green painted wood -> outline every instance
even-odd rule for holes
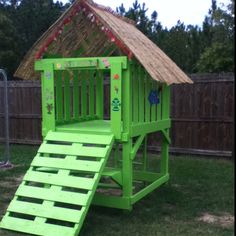
[[[8,208],[9,213],[10,212],[14,212],[28,215],[46,218],[54,219],[58,220],[71,222],[76,223],[78,222],[83,212],[84,211],[53,206],[54,205],[48,206],[48,205],[25,202],[17,200],[13,201],[12,201]]]
[[[100,162],[94,161],[89,161],[73,160],[69,161],[66,159],[51,158],[41,157],[37,157],[33,160],[32,165],[32,166],[39,167],[45,167],[62,169],[71,170],[77,170],[89,172],[99,172],[102,164],[103,162],[103,160],[99,161]]]
[[[111,142],[113,138],[113,136],[112,134],[108,135],[104,135],[88,134],[71,133],[55,132],[49,132],[45,138],[45,140],[50,141],[52,141],[56,139],[58,141],[66,142],[81,143],[88,144],[109,145]],[[94,123],[93,121],[92,123]],[[91,123],[90,125],[92,125]],[[102,125],[101,123],[100,125]]]
[[[55,105],[54,80],[54,73],[52,65],[49,65],[45,66],[44,71],[42,74],[42,117],[43,115],[42,124],[42,132],[43,136],[47,136],[46,135],[49,130],[55,130],[56,125],[55,123],[56,119],[55,112]]]
[[[129,141],[124,143],[123,142],[122,155],[122,160],[123,164],[122,167],[123,185],[123,197],[128,198],[130,198],[133,194],[133,165],[131,159],[131,153],[130,151],[132,147],[132,139],[129,139]],[[131,210],[132,208],[131,202],[129,202],[129,204],[128,209]]]
[[[70,75],[68,71],[64,71],[64,100],[64,120],[66,121],[70,121],[71,119],[71,113],[70,108],[71,110],[71,103],[70,105],[71,100],[70,97],[71,93],[70,86]]]
[[[22,219],[10,217],[4,217],[0,225],[1,228],[12,230],[35,235],[46,236],[64,236],[75,235],[74,232],[75,231],[73,228],[56,225],[48,224],[44,223],[40,223],[36,221],[30,221]]]
[[[169,128],[171,124],[170,118],[165,120],[158,121],[156,122],[152,122],[141,124],[133,125],[131,129],[131,137],[135,137],[144,133],[151,133],[157,131],[161,131],[163,129]]]
[[[63,174],[54,174],[36,171],[28,171],[24,177],[24,181],[29,181],[33,182],[42,183],[53,185],[68,187],[77,188],[81,189],[92,190],[94,183],[95,180],[90,178],[86,178],[70,176],[69,175],[65,177]]]
[[[76,69],[73,73],[73,116],[74,120],[78,121],[79,117],[79,75],[77,70]]]
[[[136,62],[133,62],[132,69],[132,88],[133,86],[132,92],[133,92],[132,96],[133,102],[132,101],[133,111],[133,122],[134,124],[138,123],[139,115],[139,97],[139,91],[138,74],[138,70]]]
[[[51,157],[40,157],[38,153],[32,163],[30,169],[26,174],[22,183],[19,187],[14,198],[9,207],[1,223],[1,227],[7,229],[27,233],[39,235],[53,235],[74,236],[78,235],[91,203],[100,179],[113,145],[114,137],[109,134],[107,138],[102,134],[99,139],[97,135],[92,139],[102,140],[103,136],[106,141],[105,147],[99,148],[106,151],[100,161],[93,161],[77,160],[77,154],[74,156],[68,156],[64,159],[60,159]],[[64,134],[56,132],[49,132],[49,134],[44,142],[41,146],[46,148],[51,145],[46,143],[50,138],[50,143],[53,135],[55,142],[62,142],[59,140],[65,138]],[[11,216],[10,212],[33,216],[35,220],[29,220],[21,219],[20,216]],[[70,149],[77,148],[75,150],[83,148],[82,134],[80,134],[79,144],[73,144],[67,147]],[[32,199],[38,199],[44,201],[41,205],[27,200],[21,201],[19,197],[26,197]],[[75,173],[84,175],[84,171],[91,173],[94,178],[75,176],[71,174]],[[41,167],[47,167],[44,171],[55,170],[59,170],[54,173],[39,172],[38,168],[34,169],[35,166]],[[68,205],[55,205],[55,203],[78,205],[80,209],[70,209]],[[98,155],[97,145],[88,147]],[[56,223],[46,224],[47,219],[60,220]],[[74,225],[71,227],[61,224],[60,221],[67,222]],[[32,183],[43,183],[42,187],[36,186],[32,186]],[[84,134],[85,140],[85,144],[91,135]],[[73,141],[77,136],[72,135],[68,138]],[[59,137],[57,140],[57,133]],[[83,193],[79,191],[83,190]],[[62,145],[64,149],[66,148]]]
[[[157,105],[153,104],[152,106],[151,104],[151,122],[155,122],[156,120],[156,111]],[[151,85],[151,89],[155,91],[156,90],[156,86],[157,82],[151,79],[151,78],[150,76]]]
[[[104,57],[90,57],[86,58],[65,58],[49,59],[37,60],[35,63],[35,70],[37,71],[41,71],[45,69],[48,65],[53,65],[53,70],[62,70],[62,71],[70,68],[74,68],[78,69],[79,68],[83,68],[83,69],[87,67],[94,69],[107,70],[107,66],[104,63]],[[121,63],[123,69],[126,69],[127,67],[128,60],[126,56],[120,57],[114,56],[116,57],[106,57],[110,64],[117,63]]]
[[[95,81],[94,74],[95,72],[94,71],[90,71],[89,74],[89,115],[90,117],[94,117],[95,113],[94,108],[95,110],[95,93],[94,95],[95,87],[95,83],[94,79]]]
[[[56,116],[57,122],[62,122],[63,120],[63,96],[62,79],[62,73],[61,71],[57,71],[55,74],[56,80],[55,79],[56,87]]]
[[[74,144],[70,146],[71,145],[52,144],[45,144],[40,147],[38,152],[40,153],[44,153],[59,154],[72,155],[88,157],[104,157],[106,154],[108,147],[103,148],[99,147],[94,147],[92,148],[88,146],[83,146],[80,144],[75,144],[74,142]]]
[[[131,68],[131,61],[128,65],[128,68],[125,70],[123,70],[123,85],[122,89],[123,93],[123,100],[126,102],[124,102],[122,107],[123,109],[123,125],[124,133],[130,133],[131,126],[132,122],[132,84],[132,76],[130,68]]]
[[[111,67],[111,102],[111,107],[110,111],[111,117],[111,129],[116,138],[119,139],[121,138],[122,126],[122,109],[123,104],[122,95],[122,69],[121,64],[117,63],[119,64],[113,64]]]
[[[143,135],[140,135],[133,147],[131,151],[131,158],[133,161],[136,156],[137,152],[141,145],[145,137],[144,133]]]
[[[148,99],[149,94],[151,89],[150,88],[150,82],[149,77],[146,71],[145,74],[145,121],[146,123],[150,122],[151,118],[150,120],[150,112],[151,108],[150,103]]]
[[[142,123],[144,122],[144,113],[145,115],[144,108],[145,108],[144,103],[144,70],[140,64],[139,67],[139,122]]]
[[[163,85],[159,84],[158,86],[159,96],[159,103],[157,107],[157,121],[160,121],[162,118],[162,102],[163,104],[162,99],[162,93],[161,86]]]
[[[87,80],[88,75],[87,71],[81,71],[80,76],[81,74],[81,117],[86,118],[87,116],[87,103],[88,105],[87,96]]]
[[[33,198],[46,200],[50,201],[59,202],[84,206],[85,206],[88,198],[88,194],[77,193],[73,192],[61,191],[57,191],[45,188],[35,187],[23,185],[20,185],[18,189],[15,194],[17,196]]]

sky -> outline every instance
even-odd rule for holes
[[[149,16],[155,9],[158,13],[158,21],[160,21],[164,27],[170,28],[176,25],[177,21],[179,20],[187,25],[189,24],[202,26],[203,21],[205,16],[208,12],[208,10],[211,6],[211,0],[139,0],[140,3],[146,2],[146,6],[149,10],[148,12]],[[134,1],[135,0],[94,0],[95,2],[103,5],[108,6],[115,10],[117,6],[120,6],[123,2],[127,11]],[[222,3],[226,5],[231,1],[229,0],[218,0],[217,2],[219,6]],[[66,0],[61,1],[66,2]]]

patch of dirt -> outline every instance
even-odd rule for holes
[[[235,219],[234,220],[234,216],[230,215],[229,213],[225,213],[220,216],[213,215],[208,213],[204,213],[204,214],[196,220],[201,221],[205,223],[212,224],[217,224],[223,227],[223,228],[227,228],[231,227],[234,223]]]

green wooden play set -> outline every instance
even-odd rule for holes
[[[74,236],[79,234],[87,213],[91,204],[127,210],[132,210],[133,205],[160,186],[168,181],[169,177],[168,168],[168,155],[170,141],[169,132],[171,124],[170,117],[170,88],[169,84],[176,82],[191,82],[159,49],[155,48],[150,51],[150,60],[139,58],[144,53],[135,47],[131,53],[123,53],[128,55],[113,55],[107,54],[96,57],[76,57],[46,58],[38,57],[35,63],[35,70],[41,72],[42,95],[42,128],[43,142],[21,183],[0,224],[1,228],[35,235],[50,236]],[[81,1],[91,10],[99,16],[101,20],[109,15],[113,21],[122,21],[128,32],[133,30],[138,36],[137,40],[145,40],[146,44],[136,41],[141,45],[153,47],[152,43],[147,39],[132,25],[100,7],[94,5],[89,1]],[[151,161],[160,167],[150,169],[150,159],[147,152],[148,136],[152,133],[159,133],[161,144],[160,158]],[[117,31],[117,45],[121,46],[121,40],[126,42],[125,52],[127,52],[128,39],[118,33],[123,31]],[[166,82],[161,70],[165,73],[170,82]],[[170,80],[173,76],[180,77],[179,81]],[[158,66],[151,66],[154,60],[158,62]],[[109,108],[105,115],[104,109],[107,109],[106,103]],[[82,8],[82,14],[87,11]],[[112,42],[115,36],[112,34]]]

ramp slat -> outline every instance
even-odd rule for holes
[[[65,177],[64,175],[47,173],[44,172],[28,171],[24,178],[25,181],[30,181],[34,182],[41,183],[56,185],[60,186],[77,188],[91,190],[94,184],[95,180],[90,178],[86,178],[69,176]]]
[[[46,137],[45,140],[51,141],[55,141],[55,139],[58,141],[64,142],[83,143],[96,144],[105,145],[109,145],[111,142],[113,138],[113,135],[103,135],[85,134],[68,133],[60,132],[54,132],[50,131]]]
[[[33,166],[40,167],[45,167],[63,169],[72,170],[76,170],[92,172],[97,172],[100,170],[103,160],[102,160],[98,162],[94,161],[90,161],[74,160],[69,161],[66,159],[51,158],[43,157],[36,157],[33,161],[31,165]]]
[[[38,204],[26,202],[16,200],[10,203],[8,210],[10,212],[14,212],[24,214],[46,218],[54,219],[58,220],[71,222],[76,223],[78,222],[83,212],[83,211],[76,210],[59,207],[51,206],[47,206],[42,204]]]
[[[57,191],[45,188],[35,187],[30,186],[20,185],[19,189],[16,192],[16,196],[19,196],[33,198],[51,201],[56,202],[61,202],[70,204],[74,204],[78,205],[85,206],[88,199],[88,195],[86,194],[77,193],[65,191]]]
[[[21,232],[28,233],[35,235],[46,236],[65,236],[74,235],[74,229],[69,227],[66,227],[58,225],[49,224],[36,222],[37,221],[31,221],[17,218],[13,217],[4,217],[1,223],[1,227],[3,228]]]
[[[38,152],[41,153],[48,153],[52,154],[69,155],[79,156],[90,157],[105,157],[106,154],[108,150],[108,147],[104,148],[100,147],[90,147],[82,146],[79,144],[74,144],[71,146],[67,145],[53,144],[45,144],[41,146]]]

